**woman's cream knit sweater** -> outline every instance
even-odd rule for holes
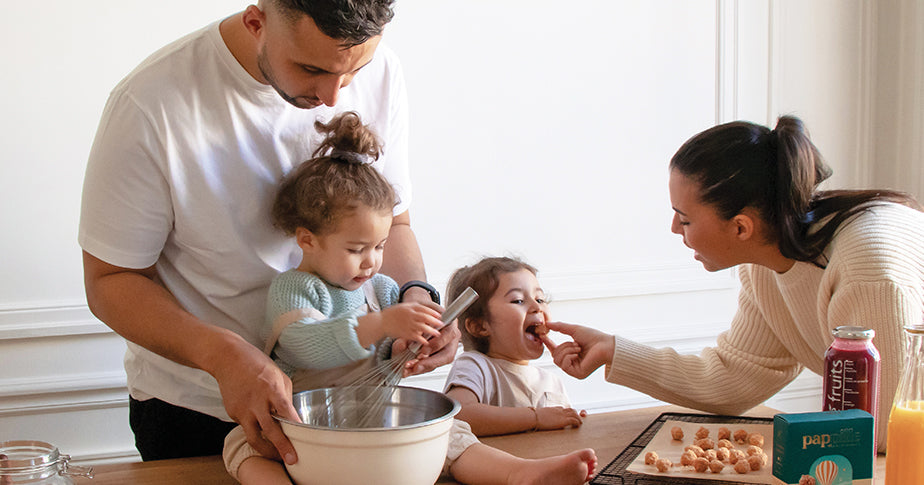
[[[824,354],[833,340],[831,330],[841,325],[855,325],[875,329],[876,335],[873,341],[881,355],[880,401],[877,422],[880,451],[884,450],[887,422],[903,361],[903,324],[922,324],[924,305],[924,213],[900,205],[888,204],[864,212],[843,224],[825,252],[829,262],[824,270],[810,263],[798,262],[787,272],[780,274],[761,266],[746,264],[739,267],[741,286],[738,309],[729,329],[718,336],[717,345],[703,350],[699,355],[681,355],[669,348],[657,349],[617,337],[613,360],[606,370],[606,380],[646,393],[660,400],[719,414],[737,414],[763,402],[788,384],[805,368],[821,375],[824,367]],[[818,395],[818,406],[821,411],[822,397]]]

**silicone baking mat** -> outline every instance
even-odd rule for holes
[[[705,478],[699,479],[669,477],[630,472],[627,469],[667,421],[683,421],[697,423],[767,424],[773,424],[773,418],[765,418],[701,414],[671,413],[663,413],[650,424],[645,430],[610,463],[598,473],[590,483],[592,485],[650,485],[673,484],[720,485],[734,484],[738,482]]]

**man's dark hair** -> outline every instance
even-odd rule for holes
[[[297,20],[301,14],[307,15],[312,18],[319,30],[326,36],[341,41],[346,48],[365,43],[369,38],[381,35],[385,26],[394,16],[393,5],[395,0],[270,0],[291,20]]]

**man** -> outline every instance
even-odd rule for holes
[[[379,44],[384,26],[393,17],[392,0],[261,0],[257,5],[178,40],[149,57],[114,89],[105,108],[89,159],[83,195],[79,239],[83,252],[87,298],[93,314],[129,341],[125,361],[130,393],[130,422],[144,460],[220,453],[225,433],[240,422],[250,443],[265,457],[277,453],[291,464],[298,458],[271,414],[296,418],[291,402],[291,382],[258,348],[267,287],[274,274],[298,264],[297,246],[270,225],[269,208],[279,179],[294,166],[310,157],[317,142],[313,123],[345,110],[357,111],[384,141],[384,155],[374,164],[394,186],[400,198],[389,237],[382,271],[401,283],[425,278],[423,262],[409,218],[410,186],[407,170],[407,113],[404,82],[395,55]],[[424,372],[452,361],[459,338],[457,328],[428,344],[414,373]],[[420,286],[408,289],[405,299],[429,303],[430,294]]]

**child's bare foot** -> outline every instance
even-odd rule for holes
[[[588,481],[594,476],[597,460],[594,450],[588,448],[572,452],[566,455],[561,455],[540,459],[533,459],[523,460],[520,466],[515,467],[508,478],[508,485],[580,485]]]

